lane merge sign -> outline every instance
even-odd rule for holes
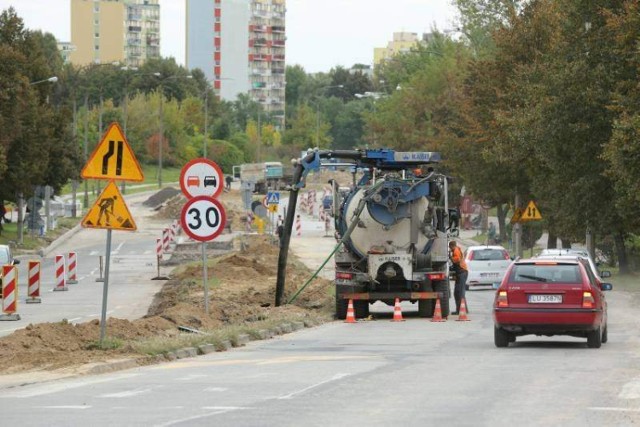
[[[218,200],[205,196],[198,196],[187,201],[183,207],[181,213],[181,225],[186,234],[195,240],[203,242],[211,241],[223,231],[226,221],[226,213],[223,206]]]
[[[180,176],[180,186],[183,193],[187,198],[192,198],[200,196],[207,196],[213,198],[217,197],[222,191],[224,186],[223,175],[222,171],[216,163],[206,158],[198,158],[190,161],[182,168]]]
[[[144,180],[143,174],[139,164],[123,132],[118,123],[114,122],[109,126],[102,139],[89,158],[81,173],[81,177],[85,179],[109,179],[125,181],[140,182]]]

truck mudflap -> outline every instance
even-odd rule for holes
[[[439,292],[363,292],[359,293],[342,293],[338,296],[343,299],[362,300],[369,300],[373,301],[382,300],[393,300],[398,297],[401,300],[415,300],[442,299],[446,296]]]

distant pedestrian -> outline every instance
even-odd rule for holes
[[[233,177],[231,175],[227,175],[225,178],[226,185],[226,189],[229,190],[231,189],[231,184],[233,180]]]
[[[495,244],[497,243],[496,234],[496,228],[493,222],[491,222],[489,223],[488,234],[488,240],[489,244]]]
[[[458,316],[462,299],[465,299],[466,282],[468,273],[468,269],[461,249],[457,245],[456,241],[452,240],[449,243],[450,257],[456,277],[454,289],[454,298],[456,306],[456,310],[452,314]]]
[[[275,225],[279,226],[284,224],[284,221],[282,215],[278,215],[277,224]]]

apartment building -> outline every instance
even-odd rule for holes
[[[190,69],[198,68],[202,69],[220,98],[234,102],[239,94],[248,94],[252,99],[261,104],[263,108],[277,123],[280,127],[284,127],[285,95],[285,48],[286,44],[285,29],[285,0],[187,0],[186,17],[186,66]]]
[[[418,34],[414,32],[393,32],[393,39],[389,41],[386,47],[374,48],[374,66],[375,66],[399,53],[408,51],[419,43]]]
[[[157,0],[71,0],[71,42],[75,47],[75,51],[71,52],[69,58],[72,64],[85,65],[92,63],[107,63],[117,61],[124,65],[135,67],[142,65],[148,58],[160,58],[160,7]]]

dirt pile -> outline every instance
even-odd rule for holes
[[[161,205],[171,198],[175,196],[180,193],[180,190],[172,187],[166,187],[155,193],[143,202],[143,205],[148,207],[155,208]]]
[[[119,358],[144,356],[134,344],[143,340],[174,337],[180,334],[177,326],[184,326],[204,331],[214,331],[222,326],[242,325],[246,326],[265,319],[295,319],[302,320],[310,316],[328,318],[333,302],[330,291],[332,283],[323,279],[316,279],[300,296],[294,304],[274,308],[278,247],[271,242],[270,236],[243,236],[244,241],[240,250],[209,262],[209,316],[204,311],[204,294],[200,263],[181,267],[156,296],[147,316],[141,319],[130,321],[111,318],[107,324],[107,336],[114,349],[97,349],[101,328],[97,320],[76,325],[64,322],[31,325],[0,339],[0,373],[11,373],[30,370],[50,370]],[[286,300],[311,276],[311,272],[290,253],[287,277]]]

